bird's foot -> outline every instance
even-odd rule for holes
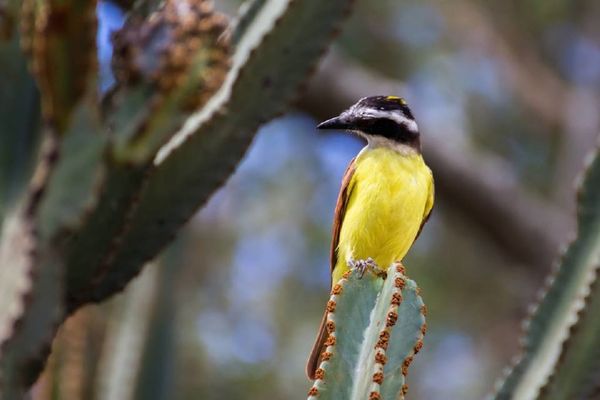
[[[370,257],[366,259],[356,260],[352,259],[348,261],[348,264],[351,269],[355,269],[358,273],[358,278],[362,279],[364,275],[367,270],[372,273],[376,276],[384,279],[387,277],[387,273],[379,267],[375,261]]]

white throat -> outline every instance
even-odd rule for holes
[[[367,141],[367,146],[369,149],[382,148],[389,148],[405,156],[417,154],[417,150],[409,145],[404,144],[382,137],[374,137],[363,135]]]

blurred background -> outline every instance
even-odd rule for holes
[[[475,0],[436,1],[358,0],[353,14],[293,110],[262,127],[237,171],[190,223],[175,244],[123,293],[104,305],[86,307],[69,320],[61,330],[49,368],[35,390],[43,392],[49,381],[64,379],[77,386],[101,370],[99,380],[136,381],[135,385],[106,385],[105,398],[124,398],[119,390],[134,390],[141,399],[280,399],[303,398],[309,386],[303,371],[329,293],[329,248],[334,205],[344,168],[364,144],[350,134],[316,132],[315,125],[367,95],[398,95],[406,98],[419,122],[424,140],[424,157],[434,171],[437,198],[432,218],[405,260],[409,276],[419,284],[428,310],[428,330],[423,351],[416,357],[408,377],[410,399],[475,399],[484,397],[518,350],[521,322],[574,228],[575,181],[586,154],[595,146],[600,128],[600,1],[543,0],[491,2]],[[121,25],[123,17],[116,3],[100,2],[100,51],[104,88],[110,87],[110,33]],[[240,2],[216,1],[218,8],[233,14]]]

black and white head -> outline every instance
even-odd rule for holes
[[[420,138],[418,126],[405,100],[395,96],[373,96],[363,98],[338,116],[325,121],[318,125],[317,129],[342,129],[352,131],[365,138],[370,146],[387,146],[403,150],[420,152]]]

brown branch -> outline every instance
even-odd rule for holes
[[[425,157],[434,172],[438,201],[452,206],[464,215],[465,219],[479,226],[496,242],[518,261],[539,267],[538,271],[545,271],[551,264],[566,233],[570,231],[572,221],[546,202],[523,190],[509,165],[503,160],[491,154],[485,154],[481,151],[475,152],[467,146],[451,142],[451,138],[428,135],[426,131],[423,136]],[[361,97],[368,95],[407,93],[401,82],[382,77],[334,53],[326,58],[299,104],[300,108],[320,119],[328,118],[338,113]]]

